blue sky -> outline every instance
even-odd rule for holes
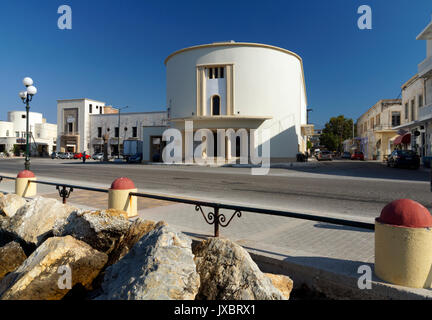
[[[279,1],[273,0],[159,1],[42,0],[0,0],[0,120],[6,120],[7,111],[25,108],[17,95],[23,89],[21,80],[26,76],[32,77],[39,91],[31,105],[31,110],[43,113],[49,122],[56,122],[56,100],[85,97],[103,101],[114,106],[129,106],[129,112],[164,110],[166,105],[165,92],[166,85],[164,60],[170,53],[188,46],[227,40],[264,43],[281,47],[295,52],[303,58],[309,107],[313,109],[309,120],[320,128],[332,116],[343,115],[355,119],[380,99],[397,98],[402,84],[416,73],[417,66],[425,57],[425,42],[415,40],[416,36],[431,21],[432,0],[339,0]],[[372,7],[373,30],[359,30],[357,26],[357,8],[364,3]],[[58,8],[62,3],[72,7],[72,30],[57,29]]]

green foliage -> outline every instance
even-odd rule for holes
[[[18,145],[14,145],[12,151],[15,156],[19,156],[20,154],[20,147]]]
[[[324,128],[320,137],[320,144],[326,146],[327,149],[331,151],[336,151],[343,152],[342,143],[344,140],[352,138],[353,124],[353,120],[345,118],[343,115],[337,117],[333,117],[326,123]],[[355,127],[354,130],[355,133]]]

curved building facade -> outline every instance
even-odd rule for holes
[[[249,132],[252,128],[258,131],[265,129],[269,132],[271,161],[295,158],[296,153],[305,151],[306,147],[307,121],[306,109],[307,103],[305,83],[302,61],[298,55],[285,49],[267,45],[251,43],[224,42],[186,48],[175,52],[166,58],[165,63],[167,71],[167,105],[172,127],[184,130],[185,120],[193,121],[193,129],[207,128],[211,130],[231,128],[235,130],[243,128]],[[261,142],[253,142],[255,148],[260,148]],[[227,160],[232,156],[227,154]]]

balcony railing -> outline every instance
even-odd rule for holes
[[[421,77],[429,72],[431,72],[432,70],[432,56],[425,59],[425,60],[418,65],[418,76]]]
[[[79,134],[79,132],[73,131],[72,132],[66,131],[67,132],[62,132],[61,135],[64,136],[78,136]]]
[[[373,131],[389,130],[393,130],[392,126],[390,125],[375,125],[373,129]]]

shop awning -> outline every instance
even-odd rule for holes
[[[398,136],[394,141],[394,145],[405,144],[410,144],[411,140],[411,133],[406,133],[406,134]]]

